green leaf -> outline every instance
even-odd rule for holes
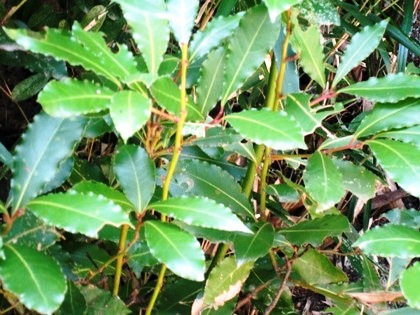
[[[420,76],[403,74],[402,72],[397,74],[388,74],[387,76],[380,78],[372,77],[365,81],[359,82],[339,90],[338,93],[345,93],[359,96],[374,102],[387,102],[394,103],[407,98],[412,97],[420,98]]]
[[[247,261],[254,261],[261,257],[265,256],[273,245],[274,237],[274,229],[272,224],[266,223],[256,231],[254,235],[235,234],[233,240],[235,251],[235,257],[239,264],[241,264]]]
[[[7,166],[7,167],[11,168],[13,163],[13,157],[12,155],[1,142],[0,144],[0,162]]]
[[[197,238],[203,238],[211,242],[215,243],[224,242],[224,243],[231,242],[235,234],[238,233],[233,232],[218,230],[209,228],[205,228],[197,226],[189,225],[181,221],[174,221],[174,223],[182,229],[188,232],[193,235]]]
[[[236,29],[239,24],[239,22],[243,15],[243,12],[236,13],[238,14],[227,16],[221,16],[213,18],[207,25],[203,31],[197,31],[194,36],[189,46],[189,59],[191,63],[199,59],[204,56],[210,51],[214,48],[218,47],[224,39],[231,35],[234,29]]]
[[[266,7],[261,4],[250,9],[243,17],[232,35],[229,39],[228,50],[225,63],[224,91],[221,100],[223,106],[228,100],[231,94],[241,87],[245,82],[257,69],[261,65],[269,50],[274,46],[277,37],[272,34],[278,34],[280,30],[280,23],[271,23]]]
[[[150,267],[158,264],[157,260],[151,253],[146,240],[144,236],[144,229],[142,229],[140,233],[141,233],[140,238],[128,251],[126,259],[129,266],[136,275],[138,277],[140,277],[142,272],[145,267]]]
[[[165,284],[162,290],[157,307],[156,314],[168,315],[177,314],[188,314],[192,313],[191,307],[196,297],[202,289],[203,283],[188,280],[184,279],[177,279],[177,281],[170,283]]]
[[[304,141],[303,133],[297,122],[283,111],[277,112],[263,109],[265,110],[245,110],[241,112],[228,115],[225,118],[233,127],[236,130],[245,137],[250,139],[256,143],[265,145],[276,150],[292,150],[298,148],[307,149],[306,145]]]
[[[389,211],[388,211],[380,217],[385,217],[391,224],[404,225],[414,228],[420,229],[420,212],[414,209],[403,209],[405,210],[398,209],[394,209]]]
[[[144,224],[146,239],[151,252],[160,262],[166,264],[171,271],[183,278],[196,281],[204,281],[205,259],[200,244],[192,235],[180,229],[177,225],[156,221],[146,221]]]
[[[87,29],[92,32],[96,32],[99,31],[103,24],[106,19],[108,11],[107,10],[105,6],[101,5],[96,5],[91,8],[84,16],[80,23],[80,24],[83,29]]]
[[[35,95],[48,83],[49,77],[42,73],[39,73],[32,75],[21,81],[13,88],[12,93],[12,99],[17,102],[25,100]]]
[[[314,249],[310,249],[293,262],[292,271],[293,269],[292,278],[299,279],[311,285],[329,284],[330,283],[347,282],[348,279],[345,273],[341,270],[334,266],[328,258],[328,257],[320,253]]]
[[[371,292],[380,291],[382,287],[381,285],[379,276],[375,266],[372,262],[367,256],[362,254],[362,259],[360,259],[362,263],[363,272],[362,276],[363,290],[365,292]]]
[[[59,309],[56,313],[58,315],[75,315],[84,314],[87,307],[85,299],[77,286],[71,281],[67,281],[67,291],[64,300]]]
[[[270,17],[272,22],[274,22],[281,13],[285,11],[290,9],[293,6],[303,1],[301,0],[288,0],[284,1],[272,0],[264,0],[264,2],[267,7],[269,11]]]
[[[233,256],[224,259],[210,272],[203,295],[203,308],[208,307],[217,308],[225,304],[225,302],[235,297],[240,292],[242,285],[248,277],[254,262],[249,262],[239,265],[238,266]]]
[[[416,309],[420,309],[420,293],[418,289],[418,284],[420,280],[420,263],[418,262],[406,270],[401,274],[400,285],[405,298],[407,299],[408,305]]]
[[[416,257],[420,256],[420,232],[416,229],[401,225],[387,224],[389,225],[374,228],[374,229],[367,232],[358,239],[353,245],[355,247],[360,247],[365,253],[375,255],[390,257],[399,257],[403,258]]]
[[[387,20],[384,20],[372,26],[368,26],[364,27],[361,31],[354,35],[350,43],[347,47],[342,57],[341,62],[339,65],[334,79],[332,85],[333,88],[355,67],[362,61],[371,54],[374,49],[378,46],[382,38],[387,26],[388,22]]]
[[[232,129],[230,128],[214,127],[212,128],[207,128],[205,131],[205,137],[194,139],[193,143],[203,149],[208,148],[221,147],[225,148],[230,146],[232,144],[239,143],[242,141],[243,137]]]
[[[293,188],[286,184],[275,184],[271,185],[268,185],[266,189],[267,194],[275,196],[280,202],[285,203],[294,203],[298,202],[300,198],[299,193],[296,189]]]
[[[410,143],[414,145],[418,148],[420,148],[420,125],[410,127],[406,128],[397,130],[392,130],[384,132],[382,132],[376,135],[376,138],[390,138],[401,141],[406,143]]]
[[[331,159],[327,156],[317,151],[308,160],[308,164],[303,176],[306,189],[310,194],[318,203],[318,210],[322,211],[333,207],[344,196],[345,192],[341,174]]]
[[[222,47],[209,53],[201,68],[201,74],[199,80],[197,84],[197,103],[200,111],[203,116],[207,116],[207,115],[220,99],[221,95],[223,91],[223,84],[225,51]]]
[[[323,48],[321,44],[321,34],[319,29],[317,26],[313,25],[304,32],[297,23],[296,23],[293,29],[293,39],[295,44],[294,47],[296,49],[299,56],[299,61],[303,68],[306,73],[324,89],[326,84],[325,73],[324,59]]]
[[[152,104],[151,100],[147,97],[139,93],[132,91],[122,91],[113,95],[110,106],[110,115],[114,123],[116,129],[125,142],[148,121],[151,111],[150,111]]]
[[[105,290],[100,289],[92,285],[80,287],[80,290],[84,297],[86,301],[87,308],[84,314],[87,315],[112,314],[125,315],[132,314],[131,310],[127,307],[123,301],[117,297],[112,296],[110,292]]]
[[[299,8],[300,10],[299,12],[300,16],[309,21],[310,23],[320,25],[330,25],[332,24],[336,25],[340,25],[340,16],[336,7],[336,3],[332,0],[304,0]]]
[[[188,224],[208,228],[216,229],[224,231],[234,231],[248,233],[252,233],[231,211],[230,209],[221,204],[216,203],[215,201],[204,197],[179,197],[177,198],[173,198],[163,201],[153,203],[147,208],[156,210],[175,219],[183,221]]]
[[[87,195],[75,192],[65,193],[51,194],[39,197],[29,202],[27,206],[30,211],[48,223],[64,229],[72,233],[81,233],[91,237],[96,237],[99,230],[107,224],[118,227],[125,224],[131,225],[127,214],[123,212],[121,208],[100,195],[88,194]]]
[[[66,289],[66,285],[65,278],[61,271],[59,266],[56,261],[44,254],[34,249],[21,246],[4,245],[3,249],[6,256],[6,260],[0,260],[0,277],[2,281],[3,288],[15,294],[24,305],[28,308],[44,314],[51,314],[56,310],[64,300]]]
[[[86,194],[91,193],[104,196],[106,199],[110,200],[121,207],[125,212],[130,212],[133,208],[132,204],[122,192],[115,190],[109,186],[105,184],[100,182],[90,181],[84,180],[86,181],[81,181],[75,184],[71,189],[73,191]]]
[[[417,114],[420,109],[420,102],[416,99],[408,99],[397,104],[383,103],[376,104],[374,108],[369,112],[362,121],[354,134],[356,138],[364,137],[375,134],[382,131],[386,131],[390,129],[397,129],[405,127],[408,127],[420,124],[420,118]]]
[[[329,237],[339,236],[343,233],[349,231],[349,223],[345,216],[339,215],[327,215],[320,218],[317,218],[299,223],[289,228],[284,228],[279,231],[280,234],[285,236],[287,240],[296,245],[301,246],[305,244],[309,244],[315,247],[320,246],[325,238],[331,236]]]
[[[169,23],[175,38],[180,46],[188,44],[191,36],[191,32],[194,25],[195,18],[199,4],[199,0],[168,0],[167,2]]]
[[[295,118],[296,121],[298,121],[304,132],[304,134],[310,134],[314,132],[317,127],[322,127],[322,122],[327,116],[335,114],[341,110],[339,103],[336,103],[333,109],[327,110],[324,108],[311,108],[310,103],[310,95],[302,93],[296,93],[294,94],[288,94],[286,99],[285,110],[288,114]]]
[[[89,32],[85,31],[78,22],[74,22],[72,29],[72,38],[74,38],[76,42],[80,44],[83,49],[85,54],[90,53],[87,55],[92,58],[96,57],[96,60],[100,65],[114,76],[118,77],[121,81],[125,81],[128,76],[137,72],[136,64],[132,54],[125,45],[118,45],[114,48],[119,52],[115,53],[111,51],[104,39],[105,33],[89,31]],[[74,47],[72,46],[67,46],[67,49]]]
[[[36,249],[39,251],[44,250],[52,245],[60,239],[60,235],[53,226],[47,224],[27,210],[22,216],[15,220],[11,229],[4,237],[3,239],[6,244],[10,244],[29,247]]]
[[[172,196],[179,196],[183,195],[192,196],[204,196],[223,204],[232,210],[237,215],[248,217],[254,217],[254,213],[247,197],[241,192],[241,188],[231,175],[217,166],[204,162],[195,160],[189,161],[180,161],[174,176],[174,180],[170,187],[170,192]]]
[[[371,198],[375,197],[376,189],[375,185],[377,180],[379,180],[376,176],[365,168],[354,164],[348,161],[343,160],[333,159],[334,164],[338,167],[339,170],[342,175],[344,188],[351,192],[366,203]]]
[[[11,183],[11,201],[13,205],[13,212],[22,207],[30,200],[43,191],[44,187],[54,180],[63,161],[67,160],[72,154],[75,145],[82,135],[84,120],[80,118],[66,119],[58,118],[54,118],[43,113],[36,115],[33,122],[29,126],[24,134],[22,143],[15,148],[15,157],[12,169],[13,175]]]
[[[137,0],[116,0],[114,1],[120,4],[125,18],[132,29],[133,37],[137,44],[147,65],[149,72],[156,75],[158,72],[159,66],[162,61],[162,57],[166,51],[169,40],[169,29],[167,17],[166,5],[164,0],[144,0],[140,6]]]
[[[60,81],[50,81],[41,92],[38,97],[38,101],[42,106],[45,112],[49,114],[60,118],[76,116],[99,112],[108,108],[113,94],[115,93],[109,89],[90,82],[67,78]]]
[[[180,113],[180,106],[181,92],[178,86],[173,82],[171,78],[167,77],[162,77],[153,82],[150,91],[152,95],[155,99],[158,104],[164,108],[169,112],[179,117]],[[187,120],[191,121],[204,120],[204,116],[193,102],[191,98],[188,98],[187,105]]]
[[[420,185],[418,184],[420,181],[420,162],[419,164],[420,149],[412,145],[391,140],[371,140],[367,142],[380,164],[390,177],[409,193],[417,197],[420,197]]]
[[[143,148],[133,145],[125,145],[119,147],[114,160],[113,168],[117,178],[126,196],[131,202],[137,212],[142,212],[146,207],[152,197],[155,190],[155,165]]]

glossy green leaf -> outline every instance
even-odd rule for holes
[[[378,46],[386,29],[388,22],[387,20],[384,20],[372,26],[368,26],[364,27],[361,31],[354,35],[350,43],[347,47],[342,57],[332,84],[332,87],[334,87],[355,67],[362,61],[372,53],[374,49]]]
[[[114,53],[108,46],[104,39],[104,34],[100,32],[86,31],[81,27],[79,23],[75,22],[72,28],[72,37],[83,49],[85,54],[92,58],[96,56],[96,60],[100,65],[114,76],[118,77],[120,80],[125,82],[125,78],[132,74],[136,73],[138,71],[132,54],[125,45],[119,45],[116,47],[118,52]],[[72,47],[74,46],[67,46],[67,48]]]
[[[359,144],[359,141],[355,140],[353,135],[349,135],[349,136],[340,137],[336,138],[329,138],[324,141],[318,148],[320,150],[331,149],[338,148],[350,145],[351,144]]]
[[[397,74],[388,74],[387,76],[380,78],[372,77],[365,81],[359,82],[339,90],[338,93],[345,93],[359,96],[374,102],[388,102],[393,103],[411,97],[420,98],[420,77],[416,75],[409,75],[401,73]]]
[[[131,203],[123,193],[117,190],[115,190],[111,187],[105,184],[100,182],[90,181],[81,181],[75,184],[71,189],[71,190],[76,192],[85,194],[92,193],[96,195],[101,195],[110,200],[121,207],[124,211],[129,212],[134,209]]]
[[[416,229],[401,225],[388,224],[387,226],[377,227],[367,232],[358,239],[353,245],[354,247],[358,247],[368,254],[390,257],[399,257],[403,258],[416,257],[420,256],[420,232]]]
[[[29,247],[36,249],[39,251],[44,250],[53,245],[60,237],[60,235],[56,229],[52,226],[47,224],[27,210],[22,216],[15,220],[11,229],[3,238],[3,243]]]
[[[299,122],[299,124],[302,128],[305,134],[309,134],[314,133],[315,129],[322,126],[322,122],[327,116],[335,114],[341,110],[340,104],[336,103],[333,109],[329,110],[322,108],[311,108],[310,103],[310,95],[302,93],[296,93],[294,94],[288,94],[285,105],[285,111]]]
[[[248,277],[254,262],[250,262],[239,265],[236,262],[233,256],[223,259],[210,273],[205,288],[203,298],[203,306],[208,307],[217,308],[225,304],[225,302],[235,297],[240,291],[244,282]]]
[[[49,182],[53,181],[58,173],[62,162],[71,156],[76,143],[82,135],[84,120],[80,118],[65,119],[59,118],[54,118],[43,113],[36,115],[32,124],[31,123],[23,136],[23,141],[15,149],[15,157],[12,169],[13,175],[11,183],[11,200],[13,207],[13,212],[22,207],[30,200],[39,194]]]
[[[142,272],[145,267],[149,267],[159,264],[158,260],[153,256],[150,250],[146,240],[144,236],[144,228],[141,232],[140,238],[129,250],[126,257],[127,263],[132,270],[136,275],[138,277],[140,277]]]
[[[242,136],[230,128],[215,127],[211,128],[207,128],[205,131],[205,137],[197,138],[192,142],[197,145],[201,148],[206,148],[221,147],[225,148],[232,144],[241,142],[243,138]]]
[[[388,211],[381,216],[382,217],[386,218],[391,224],[404,225],[414,228],[420,229],[420,212],[414,209],[394,209],[389,211]]]
[[[300,197],[299,192],[295,189],[286,184],[274,184],[272,185],[268,185],[266,189],[267,194],[275,196],[280,202],[285,203],[290,203],[288,202],[294,203],[299,201]]]
[[[305,244],[309,244],[316,247],[322,244],[323,240],[327,237],[339,236],[343,233],[349,231],[349,223],[345,216],[339,215],[326,215],[326,216],[302,222],[288,228],[284,228],[279,231],[281,235],[285,236],[287,240],[296,245],[301,246]]]
[[[292,268],[293,272],[292,277],[297,278],[311,285],[316,285],[333,283],[346,282],[348,281],[346,274],[341,270],[333,265],[327,256],[320,253],[314,249],[310,249],[301,256],[298,259],[294,260]]]
[[[206,26],[204,30],[196,32],[189,46],[189,59],[191,63],[199,59],[204,56],[214,48],[218,47],[224,39],[231,35],[234,29],[238,26],[239,22],[243,15],[243,12],[236,13],[238,14],[227,16],[221,16],[213,18]]]
[[[0,145],[0,162],[10,168],[12,167],[13,161],[13,157],[12,155],[1,142]]]
[[[211,242],[215,243],[224,242],[224,243],[229,242],[229,244],[237,233],[233,232],[218,230],[209,228],[205,228],[197,226],[189,225],[181,221],[174,221],[174,223],[182,229],[192,234],[197,238],[203,238]]]
[[[197,84],[197,103],[200,111],[203,116],[206,116],[219,100],[223,91],[223,84],[225,51],[222,47],[209,53],[201,68],[201,74],[199,80]]]
[[[304,141],[303,133],[297,121],[287,115],[284,111],[278,112],[267,110],[245,110],[241,112],[228,115],[225,118],[233,127],[236,130],[245,137],[259,144],[263,144],[277,150],[292,150],[298,148],[306,149],[306,145]]]
[[[27,206],[30,211],[48,223],[64,229],[73,233],[81,233],[91,237],[96,237],[99,230],[104,226],[108,224],[117,227],[126,224],[131,225],[127,214],[123,212],[121,208],[105,198],[99,195],[89,194],[83,194],[75,192],[71,192],[66,194],[51,194],[39,197],[29,202]]]
[[[247,79],[252,75],[263,62],[269,50],[274,46],[277,36],[272,34],[278,34],[280,30],[280,23],[271,23],[266,6],[259,5],[252,8],[244,15],[239,24],[229,39],[228,48],[228,52],[226,56],[225,65],[224,89],[221,100],[222,106],[226,103],[231,95],[233,93],[244,84]]]
[[[418,262],[406,270],[401,274],[400,285],[405,298],[407,299],[408,305],[416,309],[420,309],[420,294],[418,288],[418,284],[420,280],[420,263]]]
[[[3,288],[15,294],[24,305],[28,308],[43,314],[51,314],[56,310],[64,300],[66,289],[66,285],[65,278],[61,271],[59,266],[55,260],[40,252],[35,249],[19,246],[5,245],[3,249],[6,256],[6,260],[0,260],[0,276]]]
[[[241,188],[231,175],[219,167],[208,163],[196,160],[189,161],[188,160],[180,162],[174,176],[174,180],[170,187],[170,191],[173,196],[179,196],[183,195],[192,196],[204,196],[223,204],[232,210],[237,215],[249,217],[253,217],[254,213],[247,197],[241,192]]]
[[[80,290],[83,295],[85,299],[87,308],[85,312],[86,315],[112,314],[125,315],[131,314],[131,311],[120,298],[111,295],[110,291],[100,289],[92,285],[87,286],[81,286]]]
[[[354,135],[357,138],[368,136],[382,131],[386,131],[390,129],[396,129],[418,125],[420,124],[420,118],[417,114],[420,109],[420,102],[416,99],[408,99],[397,104],[383,103],[376,104],[374,108],[364,118],[357,129]]]
[[[216,203],[215,201],[204,197],[180,197],[176,198],[171,198],[167,200],[153,203],[148,207],[150,208],[188,224],[198,226],[226,231],[234,231],[248,233],[252,233],[231,211],[230,209],[221,204]]]
[[[300,11],[299,12],[300,16],[309,21],[310,23],[320,25],[340,25],[340,16],[336,7],[336,3],[332,0],[304,0],[299,7]]]
[[[301,0],[288,0],[284,1],[272,0],[264,0],[264,2],[267,7],[268,8],[271,20],[274,22],[279,15],[283,12],[289,9],[293,6],[303,1]]]
[[[144,210],[152,197],[155,189],[155,165],[143,148],[133,145],[125,145],[119,147],[115,158],[113,168],[122,189],[127,197],[133,205],[136,211],[141,212]]]
[[[360,259],[362,263],[362,278],[363,288],[364,292],[373,292],[378,291],[382,288],[380,281],[379,275],[374,264],[367,256],[362,254]]]
[[[199,4],[199,0],[168,0],[167,5],[169,24],[171,28],[175,38],[178,42],[179,46],[188,44],[190,39],[192,30],[194,25],[194,22]]]
[[[321,44],[321,34],[319,29],[317,26],[313,25],[304,31],[300,28],[298,24],[295,24],[293,31],[293,40],[295,49],[299,55],[299,61],[305,72],[315,81],[324,89],[326,84],[325,72],[323,48]]]
[[[175,225],[158,221],[146,221],[144,224],[146,239],[151,252],[160,262],[166,264],[171,271],[183,278],[196,281],[204,281],[205,261],[204,254],[201,249],[200,243],[190,234],[182,230]]]
[[[379,180],[375,175],[362,166],[358,166],[348,161],[335,159],[333,161],[338,168],[342,176],[344,188],[352,193],[365,202],[374,197],[376,192],[376,181]]]
[[[137,44],[147,65],[149,72],[153,74],[157,74],[159,66],[162,61],[162,57],[166,51],[169,40],[169,26],[167,18],[166,4],[164,0],[144,0],[140,6],[137,0],[116,0],[114,1],[120,4],[125,18],[132,29],[133,37]],[[159,33],[159,37],[155,35]]]
[[[181,92],[178,86],[173,82],[171,78],[167,77],[161,77],[154,82],[151,87],[150,91],[152,95],[155,99],[158,104],[164,108],[169,112],[179,117],[180,111],[180,106]],[[191,121],[204,120],[204,116],[200,111],[196,104],[195,105],[190,97],[187,103],[187,120]]]
[[[235,257],[239,264],[248,261],[254,261],[261,257],[265,256],[269,251],[273,245],[274,235],[274,229],[272,225],[273,224],[265,223],[252,235],[235,234],[233,240],[235,252]]]
[[[41,90],[42,90],[47,83],[50,78],[43,73],[38,73],[33,75],[32,75],[21,81],[13,88],[12,93],[12,99],[17,102],[19,102],[28,99],[33,96],[37,94]]]
[[[384,132],[382,132],[376,135],[377,138],[389,138],[401,141],[406,143],[410,143],[414,145],[418,148],[420,148],[420,125],[410,127],[406,128],[397,130],[391,130]]]
[[[80,315],[80,313],[84,313],[87,307],[86,302],[84,297],[77,286],[71,281],[67,281],[67,291],[64,300],[59,309],[56,313],[58,315]]]
[[[420,152],[419,148],[410,144],[389,140],[381,140],[371,140],[367,142],[382,167],[392,179],[408,192],[415,196],[420,197],[420,185],[418,184],[420,181],[420,162],[419,160]]]
[[[113,95],[110,106],[110,114],[116,129],[125,142],[148,121],[151,112],[152,103],[149,98],[139,93],[132,91],[122,91]]]
[[[338,169],[329,157],[317,151],[308,160],[308,164],[303,176],[306,189],[310,194],[318,203],[317,209],[321,211],[326,210],[334,206],[344,196],[345,192],[342,176]]]
[[[107,88],[87,81],[82,81],[68,78],[60,81],[50,81],[45,87],[38,97],[38,101],[42,106],[45,112],[49,114],[60,118],[83,115],[86,114],[99,112],[108,108],[109,105],[114,92]]]

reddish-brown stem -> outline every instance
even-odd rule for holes
[[[326,91],[317,98],[310,103],[310,107],[312,107],[318,104],[319,103],[323,102],[324,100],[332,98],[336,96],[336,95],[335,91]]]

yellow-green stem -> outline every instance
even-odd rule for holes
[[[188,63],[188,44],[182,42],[181,47],[181,81],[180,88],[181,92],[180,107],[180,115],[177,126],[172,158],[168,167],[168,171],[163,183],[162,192],[162,200],[167,200],[169,195],[169,187],[179,159],[183,137],[182,133],[187,115],[187,105],[186,82],[186,78]],[[155,286],[153,294],[150,300],[146,311],[146,315],[150,315],[154,307],[157,298],[160,292],[163,282],[166,270],[166,265],[163,264],[160,271],[157,282]],[[166,222],[166,216],[162,215],[161,220]]]
[[[266,213],[266,195],[267,177],[268,171],[270,164],[270,159],[271,149],[268,147],[266,147],[264,156],[264,160],[263,167],[261,171],[261,180],[259,189],[260,197],[260,209],[263,221],[264,220],[265,221],[268,215],[268,213]]]
[[[114,277],[113,296],[118,296],[120,280],[121,278],[123,262],[124,257],[123,253],[125,252],[127,236],[129,227],[126,223],[121,228],[118,249],[118,253],[121,254],[117,257],[115,271]]]

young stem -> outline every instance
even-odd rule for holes
[[[269,167],[271,162],[270,157],[271,152],[270,148],[266,147],[264,155],[264,160],[263,167],[261,171],[261,178],[259,190],[260,196],[260,209],[263,221],[266,221],[268,214],[266,211],[266,196],[267,176]]]
[[[114,281],[113,292],[112,291],[113,296],[118,296],[120,280],[121,278],[123,262],[124,257],[123,253],[125,252],[127,236],[129,227],[126,223],[121,228],[118,249],[118,253],[122,254],[117,257],[116,264],[114,277]]]
[[[164,180],[162,190],[162,200],[167,200],[169,195],[169,187],[178,162],[181,151],[183,135],[182,134],[187,115],[187,105],[186,82],[186,78],[188,63],[188,43],[181,43],[181,81],[180,88],[181,92],[180,107],[180,116],[177,125],[175,140],[172,158],[169,165],[167,174]],[[158,279],[151,299],[146,310],[146,315],[150,315],[151,314],[162,286],[166,270],[166,265],[163,264],[159,273]],[[162,215],[161,220],[166,222],[166,216]]]

